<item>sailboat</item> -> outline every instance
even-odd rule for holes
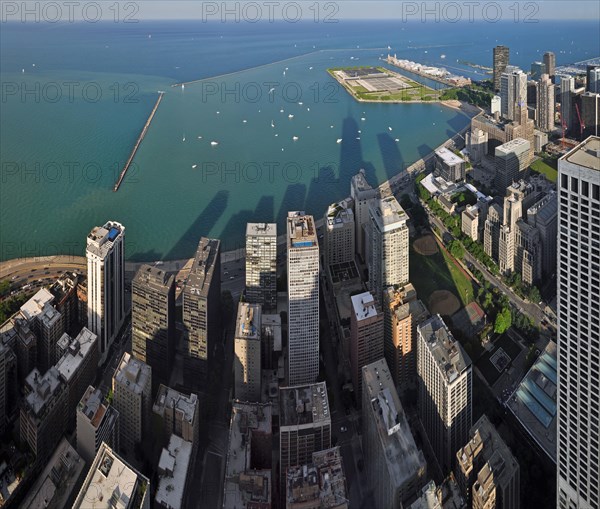
[[[271,123],[271,127],[274,128],[275,127],[274,122],[272,119]]]

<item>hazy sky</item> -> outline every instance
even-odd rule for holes
[[[528,1],[504,0],[494,1],[472,0],[443,1],[361,0],[341,0],[337,1],[319,0],[249,0],[235,1],[167,0],[65,0],[21,1],[1,0],[1,21],[49,21],[98,20],[195,19],[220,22],[236,22],[248,23],[258,21],[286,20],[291,21],[305,20],[322,22],[349,19],[396,19],[406,22],[444,21],[448,22],[482,20],[493,21],[533,22],[550,19],[579,19],[598,20],[600,32],[600,3],[596,0],[548,0]]]

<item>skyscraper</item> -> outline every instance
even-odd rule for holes
[[[586,67],[586,92],[600,93],[600,65],[596,64],[588,64]]]
[[[121,327],[125,315],[124,298],[124,242],[125,228],[119,223],[110,220],[104,226],[93,228],[87,238],[86,256],[87,260],[87,315],[88,329],[99,337],[100,365],[105,361],[108,351]]]
[[[536,118],[537,126],[541,131],[548,132],[554,130],[555,104],[555,86],[550,79],[549,74],[543,74],[536,86],[537,97],[536,100],[537,113]]]
[[[507,120],[519,121],[520,109],[527,106],[527,75],[519,68],[512,66],[507,66],[500,78],[501,114]]]
[[[324,219],[325,223],[323,244],[324,248],[324,258],[326,267],[335,264],[349,262],[353,262],[355,255],[355,224],[353,211],[348,206],[347,200],[332,204],[327,209]]]
[[[531,65],[531,79],[536,81],[540,79],[543,74],[547,73],[546,68],[544,63],[542,62],[536,61],[538,62],[533,62]]]
[[[186,351],[184,359],[184,380],[187,387],[197,388],[201,386],[206,379],[210,357],[214,343],[221,339],[220,314],[221,282],[220,240],[202,237],[199,243],[190,272],[183,289],[183,316],[184,339]]]
[[[493,48],[493,83],[495,92],[500,90],[500,76],[504,73],[507,66],[509,62],[509,48],[505,46],[500,45]]]
[[[453,337],[440,315],[435,315],[418,326],[417,368],[419,381],[418,406],[420,418],[434,453],[443,472],[451,468],[456,452],[468,439],[468,434],[472,424],[472,369],[471,360],[462,347]]]
[[[521,178],[522,173],[526,168],[528,163],[531,146],[530,142],[521,138],[516,138],[508,142],[495,148],[495,168],[496,172],[494,184],[499,193],[503,193],[509,185]]]
[[[151,391],[151,368],[125,351],[114,374],[112,382],[114,397],[113,401],[115,408],[119,413],[120,448],[128,455],[134,455],[134,446],[142,441],[144,434],[149,428],[150,411],[152,406]]]
[[[383,315],[379,305],[369,291],[351,297],[352,309],[350,323],[350,360],[353,383],[357,402],[361,402],[362,390],[362,367],[381,359],[384,353]]]
[[[365,229],[369,227],[369,206],[368,204],[370,200],[377,197],[378,193],[378,189],[373,189],[367,181],[365,172],[362,168],[358,174],[353,176],[351,182],[351,197],[354,201],[355,239],[355,246],[356,252],[364,263],[368,261],[366,257],[365,233]]]
[[[558,341],[558,431],[557,458],[558,476],[557,493],[559,509],[588,509],[600,507],[600,449],[599,444],[600,422],[600,325],[598,319],[600,315],[600,237],[600,137],[590,137],[559,159],[558,253],[557,281],[558,287],[557,309]]]
[[[317,378],[319,369],[319,249],[313,217],[302,212],[288,212],[287,225],[287,246],[288,258],[287,263],[288,285],[288,379],[290,385],[295,385],[314,382]]]
[[[277,305],[277,228],[275,223],[248,223],[246,233],[246,302],[261,304],[263,311],[275,310]]]
[[[567,132],[568,136],[572,135],[573,125],[573,113],[572,109],[573,94],[575,87],[575,82],[573,77],[569,76],[561,76],[560,81],[561,124]]]
[[[169,382],[175,351],[175,294],[174,275],[169,275],[159,267],[143,265],[136,274],[132,282],[132,352],[134,356],[150,366],[156,382]]]
[[[369,287],[377,299],[381,301],[384,288],[395,285],[403,285],[409,281],[409,235],[407,223],[408,217],[394,196],[379,198],[369,202],[369,212],[371,223],[370,231],[371,253],[369,263]]]
[[[554,81],[555,71],[555,54],[552,52],[546,52],[543,57],[543,61],[545,66],[545,72],[549,75],[551,80]]]
[[[252,304],[240,302],[238,307],[234,343],[235,398],[241,401],[260,402],[261,398],[261,308],[259,304]]]

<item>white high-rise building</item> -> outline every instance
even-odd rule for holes
[[[277,272],[277,228],[275,223],[248,223],[246,233],[246,302],[260,304],[263,310],[274,310],[277,306],[277,290],[276,286]]]
[[[550,79],[549,74],[542,74],[542,75],[539,81],[536,85],[536,104],[537,112],[536,121],[538,129],[544,132],[548,132],[554,130],[555,110],[555,86]]]
[[[460,344],[453,337],[440,315],[436,315],[417,326],[417,366],[419,387],[418,392],[418,405],[420,418],[434,453],[443,472],[447,472],[452,466],[456,453],[468,440],[468,434],[472,424],[472,369],[471,360]]]
[[[99,344],[99,365],[105,362],[109,349],[122,325],[125,313],[124,298],[124,242],[125,228],[119,223],[110,220],[104,226],[93,228],[87,238],[86,256],[87,260],[87,315],[88,329],[98,336]]]
[[[356,252],[363,261],[367,262],[365,240],[365,229],[369,227],[369,201],[378,196],[378,190],[372,188],[366,179],[365,171],[361,169],[358,174],[352,177],[351,182],[351,197],[354,201],[355,240],[355,246]]]
[[[507,66],[505,72],[501,75],[500,82],[501,112],[502,117],[511,120],[518,120],[519,114],[519,108],[524,105],[526,108],[527,96],[527,75],[520,69],[514,66]]]
[[[234,348],[235,398],[241,401],[254,402],[260,402],[261,398],[261,306],[257,304],[251,304],[244,302],[239,302],[234,341]]]
[[[381,301],[384,288],[395,285],[403,285],[409,281],[409,232],[407,224],[408,217],[394,196],[369,201],[371,256],[369,262],[369,281],[370,289],[377,299]]]
[[[559,509],[594,509],[600,507],[600,323],[598,319],[600,315],[600,187],[600,138],[594,136],[587,139],[559,159],[558,255],[557,273],[558,295],[558,399],[558,438],[557,449],[558,483],[557,492]]]
[[[319,249],[314,221],[313,217],[307,214],[303,212],[289,212],[287,220],[287,246],[288,258],[287,263],[288,285],[288,375],[289,385],[297,385],[315,382],[317,378],[319,369]]]

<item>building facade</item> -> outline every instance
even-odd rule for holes
[[[543,56],[543,60],[545,68],[545,72],[549,75],[552,81],[554,81],[556,61],[555,54],[552,52],[545,52]]]
[[[150,409],[152,404],[151,387],[151,367],[125,352],[122,357],[116,370],[112,380],[114,397],[113,402],[115,408],[119,413],[119,441],[120,449],[126,455],[133,456],[136,444],[141,443],[145,433],[149,428]]]
[[[369,213],[371,222],[370,233],[371,251],[369,263],[369,288],[378,300],[382,298],[384,288],[395,285],[403,285],[409,281],[409,234],[407,222],[408,217],[394,196],[373,200],[369,204]]]
[[[246,231],[246,302],[260,304],[264,311],[275,310],[277,306],[277,225],[273,223],[248,223]]]
[[[495,148],[495,177],[494,184],[497,190],[502,192],[514,182],[520,179],[523,171],[528,167],[531,148],[531,142],[521,138],[517,138]]]
[[[467,440],[472,423],[472,368],[470,359],[460,344],[454,338],[440,316],[435,315],[418,326],[418,349],[417,354],[419,386],[418,395],[418,407],[421,421],[438,462],[443,472],[452,468],[456,452]]]
[[[427,466],[422,451],[417,448],[385,359],[381,359],[362,368],[362,372],[364,388],[362,406],[363,440],[363,452],[365,460],[365,472],[368,484],[373,493],[374,507],[383,508],[401,507],[422,488],[426,481]]]
[[[354,262],[355,250],[355,225],[354,214],[347,201],[342,201],[329,206],[324,218],[325,223],[323,244],[324,246],[324,259],[326,268],[334,264],[350,262]]]
[[[537,128],[544,132],[549,132],[554,129],[555,115],[555,87],[548,74],[543,74],[536,86],[536,91],[537,95],[536,100],[536,105],[537,109],[536,120]]]
[[[499,91],[501,84],[500,79],[506,68],[509,63],[509,48],[505,46],[500,45],[493,48],[493,83],[495,91]]]
[[[168,382],[171,374],[175,351],[175,275],[169,275],[159,267],[143,265],[137,272],[132,282],[132,352],[134,357],[151,366],[153,376],[157,384],[161,382]]]
[[[366,173],[362,168],[358,174],[352,177],[351,182],[351,197],[354,201],[355,238],[355,246],[356,252],[362,261],[367,262],[366,253],[366,248],[365,230],[370,226],[369,207],[369,201],[378,196],[378,190],[372,188],[366,179]]]
[[[221,264],[220,241],[203,237],[200,241],[195,254],[193,263],[183,289],[183,317],[184,341],[186,349],[184,360],[184,382],[186,386],[194,388],[202,387],[207,378],[210,354],[213,350],[213,345],[221,339],[220,315],[221,299]]]
[[[505,72],[501,74],[500,85],[501,109],[501,116],[507,120],[514,121],[518,119],[520,107],[526,106],[527,102],[527,76],[522,70],[512,66],[507,66]]]
[[[313,217],[302,212],[289,212],[287,220],[287,247],[288,257],[287,264],[288,286],[288,379],[290,385],[295,385],[314,382],[317,378],[319,369],[319,249]]]
[[[443,147],[434,151],[435,157],[435,174],[441,177],[448,182],[457,182],[465,180],[466,170],[466,161],[461,157],[444,147]]]
[[[162,435],[163,441],[167,441],[172,434],[176,435],[187,441],[192,443],[195,449],[197,448],[199,439],[200,403],[196,394],[186,395],[162,384],[159,388],[152,408],[153,414],[159,418],[162,424]]]
[[[262,329],[261,308],[260,304],[252,304],[240,302],[238,308],[234,341],[234,356],[235,398],[242,401],[259,402],[261,398],[261,333]]]
[[[122,325],[125,316],[124,293],[124,242],[125,228],[119,222],[109,221],[103,227],[94,227],[87,237],[86,257],[87,261],[87,328],[98,336],[101,365],[106,360],[108,352]]]
[[[350,324],[350,361],[353,384],[357,402],[362,401],[362,367],[382,358],[384,354],[384,318],[379,304],[370,292],[365,292],[351,297],[352,309]]]
[[[590,509],[600,506],[600,448],[599,444],[600,384],[600,325],[597,318],[600,314],[600,304],[597,297],[600,292],[600,137],[590,137],[560,158],[558,164],[559,205],[558,210],[558,307],[557,311],[558,339],[558,458],[557,508],[562,509]]]

